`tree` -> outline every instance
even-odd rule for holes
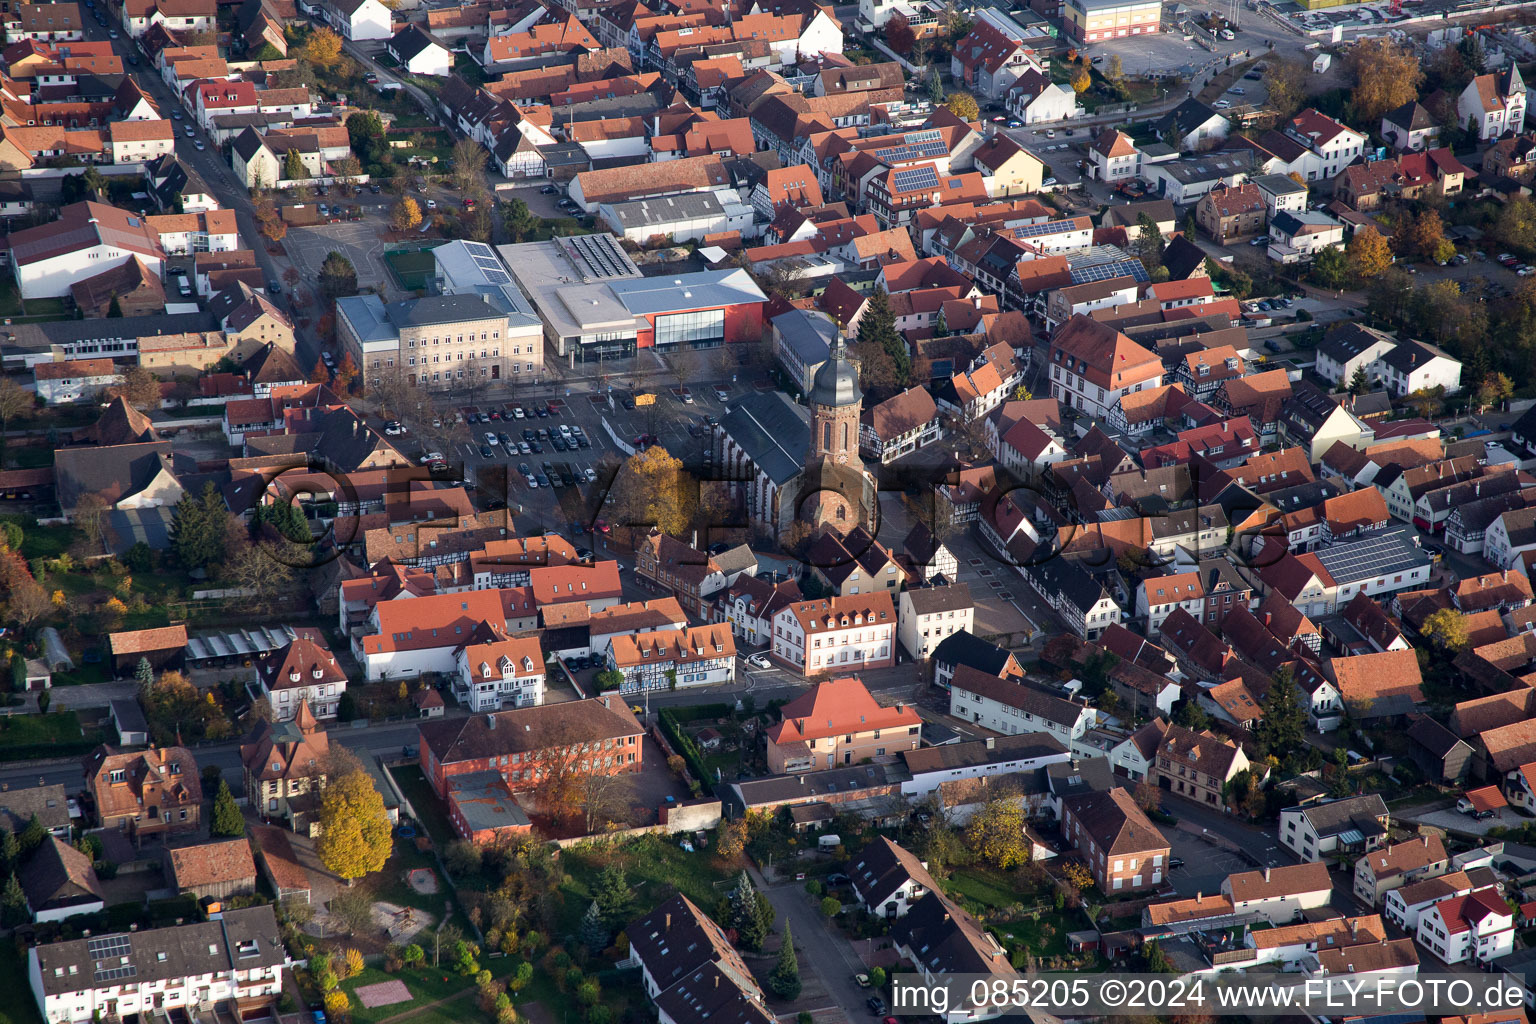
[[[1347,282],[1349,270],[1347,260],[1344,253],[1336,247],[1326,247],[1317,252],[1311,268],[1311,276],[1317,283],[1327,288],[1340,289]]]
[[[1426,617],[1421,626],[1420,633],[1434,645],[1445,651],[1458,652],[1465,650],[1469,644],[1469,632],[1464,614],[1452,608],[1445,608],[1436,611]]]
[[[1536,248],[1536,204],[1528,197],[1516,194],[1503,204],[1493,225],[1492,232],[1494,239],[1503,246],[1521,249]]]
[[[1364,282],[1380,277],[1392,264],[1392,254],[1387,242],[1373,226],[1366,226],[1355,233],[1345,249],[1351,276],[1357,281]]]
[[[1514,384],[1510,377],[1499,371],[1484,376],[1475,393],[1475,400],[1480,410],[1499,404],[1511,398],[1514,392]]]
[[[211,827],[212,835],[218,837],[239,837],[245,834],[245,823],[240,810],[233,796],[227,781],[220,779],[219,785],[213,809],[213,819]]]
[[[1301,61],[1277,58],[1271,55],[1263,79],[1269,105],[1283,118],[1288,118],[1299,108],[1307,93],[1308,69]]]
[[[1143,778],[1137,785],[1133,792],[1133,800],[1144,812],[1151,813],[1160,809],[1160,792],[1158,786],[1148,778]]]
[[[906,388],[910,378],[910,356],[905,341],[896,329],[894,314],[890,307],[888,298],[882,289],[875,289],[860,320],[857,337],[859,346],[878,345],[890,357],[896,388]]]
[[[604,868],[597,880],[593,895],[603,921],[610,926],[621,924],[628,919],[633,903],[633,893],[621,865],[615,862]]]
[[[743,819],[722,819],[717,829],[715,844],[717,854],[723,859],[734,860],[744,852],[748,836],[748,823]]]
[[[374,111],[363,111],[349,115],[345,122],[348,133],[350,149],[364,165],[379,164],[382,156],[388,153],[388,148],[385,142],[385,130],[381,117]],[[403,188],[396,194],[403,194]]]
[[[1358,396],[1369,390],[1369,384],[1364,366],[1356,366],[1349,382],[1347,390],[1350,395]]]
[[[966,844],[976,855],[999,869],[1008,870],[1030,861],[1030,845],[1024,834],[1026,818],[1020,801],[1010,793],[990,798],[980,811],[973,816],[965,830]]]
[[[226,550],[226,541],[233,525],[233,518],[228,511],[222,495],[212,481],[207,481],[200,496],[187,493],[177,504],[170,531],[170,548],[177,562],[186,570],[206,568],[222,558]]]
[[[89,492],[79,496],[76,500],[73,516],[76,525],[81,530],[87,550],[93,555],[103,554],[109,528],[106,515],[112,506],[100,493]]]
[[[344,1019],[350,1014],[350,1000],[346,993],[338,989],[326,993],[323,999],[324,1008],[329,1019]]]
[[[148,369],[142,366],[132,366],[125,371],[123,383],[116,386],[115,391],[129,405],[141,411],[159,408],[161,395],[159,383]]]
[[[286,236],[288,229],[287,223],[279,216],[274,215],[260,220],[260,230],[263,236],[273,243],[281,242]]]
[[[357,277],[355,268],[349,258],[337,251],[331,251],[323,261],[319,276],[319,282],[322,294],[327,300],[354,295],[357,289]]]
[[[600,692],[619,689],[625,681],[625,676],[622,671],[615,669],[604,669],[594,677]]]
[[[824,916],[828,918],[834,918],[842,911],[842,905],[840,900],[834,896],[829,895],[823,898],[820,903],[820,908]]]
[[[1440,244],[1445,241],[1442,220],[1434,209],[1426,209],[1412,217],[1404,216],[1401,228],[1393,235],[1399,255],[1427,259],[1433,257]]]
[[[452,150],[450,177],[455,187],[466,193],[484,189],[484,173],[487,160],[487,150],[472,139],[464,138],[456,142]]]
[[[540,218],[533,214],[524,200],[515,198],[503,204],[503,228],[512,243],[516,243],[533,240],[541,228]]]
[[[341,360],[337,367],[335,374],[335,379],[337,387],[344,390],[350,388],[361,374],[350,352],[344,352]]]
[[[15,872],[12,870],[0,894],[0,905],[4,908],[6,920],[10,923],[18,923],[26,918],[26,896]]]
[[[957,117],[968,122],[975,122],[980,116],[979,105],[974,96],[966,92],[957,92],[949,95],[945,103],[946,107]]]
[[[1109,59],[1105,75],[1108,80],[1118,85],[1122,83],[1125,77],[1123,67],[1123,62],[1119,54],[1112,54]]]
[[[289,181],[296,181],[309,177],[299,151],[296,147],[288,150],[284,159],[283,179]]]
[[[1176,704],[1173,717],[1176,724],[1197,732],[1208,728],[1210,724],[1209,717],[1194,699],[1183,698]]]
[[[386,861],[392,848],[391,827],[383,801],[367,772],[353,761],[340,775],[329,777],[322,791],[319,821],[322,831],[315,844],[317,854],[325,867],[348,882],[381,869]]]
[[[582,818],[588,832],[593,832],[622,812],[619,776],[610,773],[610,766],[604,764],[601,744],[583,739],[567,726],[557,726],[548,748],[550,752],[541,760],[539,781],[534,791],[541,810],[557,819]]]
[[[766,896],[757,892],[744,869],[736,887],[729,896],[730,910],[728,925],[737,932],[737,945],[750,951],[759,951],[770,930],[773,918],[773,910]]]
[[[795,952],[790,924],[786,922],[778,960],[768,980],[770,989],[782,1000],[793,1000],[799,996],[802,988],[797,956]]]
[[[916,43],[916,35],[905,16],[898,12],[892,14],[887,20],[884,30],[886,44],[897,54],[907,56],[911,54]]]
[[[620,468],[609,491],[608,500],[619,523],[630,528],[653,527],[668,535],[681,536],[692,521],[697,504],[698,490],[696,481],[684,470],[681,462],[658,444],[627,458]]]
[[[1143,213],[1138,216],[1137,225],[1138,232],[1132,248],[1138,256],[1146,269],[1150,272],[1162,266],[1162,254],[1165,242],[1164,237],[1155,219],[1149,213]]]
[[[21,849],[16,836],[10,829],[0,828],[0,866],[13,871],[17,865],[21,854]]]
[[[1355,79],[1349,102],[1357,119],[1375,124],[1384,113],[1417,99],[1419,86],[1424,77],[1418,57],[1409,49],[1398,45],[1385,38],[1362,39],[1349,48],[1344,61]]]
[[[31,410],[35,405],[35,395],[22,387],[12,376],[0,377],[0,446],[4,443],[6,434],[11,420]]]
[[[1253,732],[1261,753],[1267,756],[1286,757],[1302,752],[1306,714],[1290,669],[1283,668],[1274,675],[1269,689],[1260,702],[1261,719]]]
[[[49,834],[35,813],[30,818],[26,827],[18,837],[19,844],[24,854],[30,853],[35,850],[47,840]]]
[[[361,162],[354,156],[349,155],[332,162],[333,173],[344,183],[351,184],[353,180],[362,174]]]
[[[610,932],[599,909],[597,902],[592,900],[580,923],[578,935],[579,941],[592,953],[599,953],[608,946]]]
[[[1143,948],[1143,954],[1146,964],[1146,972],[1155,974],[1166,973],[1176,973],[1176,970],[1166,954],[1162,951],[1158,942],[1154,940],[1145,944]]]
[[[1092,83],[1090,72],[1086,66],[1078,65],[1073,74],[1070,83],[1075,93],[1080,95],[1088,90]]]
[[[342,57],[342,39],[328,27],[321,26],[312,30],[299,55],[302,63],[306,63],[321,69],[329,69],[337,65]]]

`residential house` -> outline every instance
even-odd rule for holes
[[[118,753],[103,744],[85,758],[83,765],[87,790],[95,801],[97,819],[103,828],[115,828],[137,845],[149,840],[196,831],[199,827],[202,796],[201,779],[196,761],[189,750],[181,746],[157,747],[130,753]]]
[[[1260,915],[1274,925],[1288,924],[1300,919],[1305,912],[1326,907],[1330,901],[1333,887],[1327,866],[1321,863],[1305,863],[1230,874],[1222,884],[1221,893],[1231,899],[1235,913]]]
[[[885,465],[938,441],[944,437],[938,408],[929,389],[913,387],[866,410],[861,417],[859,440],[861,452]]]
[[[1195,213],[1198,226],[1217,242],[1224,245],[1236,240],[1243,240],[1263,232],[1268,215],[1264,195],[1256,185],[1250,183],[1231,187],[1214,189],[1201,198],[1196,205]]]
[[[77,915],[98,913],[105,909],[105,895],[93,866],[91,857],[56,836],[48,835],[32,853],[18,873],[26,908],[33,922],[40,924],[63,920]]]
[[[448,46],[426,29],[418,25],[408,24],[387,41],[385,51],[408,73],[440,77],[447,77],[453,71],[453,56]]]
[[[1190,97],[1153,124],[1153,130],[1164,143],[1184,152],[1192,152],[1210,148],[1228,135],[1232,123],[1219,112],[1201,101]]]
[[[1481,966],[1514,951],[1514,914],[1497,889],[1490,887],[1449,898],[1433,905],[1420,915],[1415,937],[1418,943],[1431,951],[1446,964],[1469,962]]]
[[[624,680],[620,687],[622,693],[635,693],[648,690],[722,684],[735,680],[736,648],[731,628],[725,622],[708,625],[646,632],[614,637],[608,644],[607,667],[623,674]]]
[[[860,907],[877,918],[894,919],[906,913],[917,901],[930,892],[942,891],[928,872],[926,864],[900,845],[883,836],[877,838],[851,859],[848,871],[851,886]]]
[[[1474,126],[1480,141],[1489,143],[1507,134],[1519,135],[1523,132],[1527,103],[1527,89],[1520,72],[1513,61],[1502,71],[1478,75],[1467,84],[1457,98],[1456,105],[1458,124]]]
[[[1384,802],[1378,793],[1288,808],[1280,812],[1279,831],[1281,844],[1306,861],[1320,861],[1327,855],[1375,851],[1386,842],[1390,817]]]
[[[274,721],[286,721],[295,717],[301,705],[307,705],[317,718],[335,718],[347,685],[347,677],[318,633],[306,630],[306,635],[295,637],[289,644],[257,656],[254,672],[262,697],[267,700]]]
[[[355,43],[374,40],[390,40],[393,35],[391,9],[379,0],[321,0],[320,6],[322,15],[328,24],[345,39]]]
[[[1129,135],[1112,128],[1105,128],[1094,140],[1088,150],[1091,175],[1099,180],[1115,184],[1123,183],[1140,176],[1141,154]]]
[[[460,704],[472,712],[499,711],[506,707],[523,707],[538,704],[543,700],[546,674],[545,656],[537,637],[521,636],[469,644],[459,649],[453,683],[453,694]]]
[[[1442,123],[1416,100],[1411,100],[1403,105],[1383,115],[1380,131],[1381,136],[1398,152],[1424,150],[1433,147],[1439,138]]]
[[[1169,725],[1157,748],[1155,760],[1149,771],[1149,777],[1162,787],[1200,803],[1223,809],[1227,806],[1226,789],[1236,774],[1249,770],[1249,762],[1240,747],[1217,736],[1208,730],[1197,732],[1178,725]]]
[[[1052,397],[1070,407],[1080,409],[1094,417],[1101,418],[1125,395],[1161,385],[1164,369],[1159,357],[1122,333],[1078,313],[1061,326],[1052,338],[1049,355]]]
[[[282,819],[295,831],[312,836],[318,828],[318,792],[324,782],[329,756],[329,735],[321,730],[308,704],[301,704],[294,718],[279,723],[260,722],[239,748],[248,803],[265,820]]]
[[[901,794],[912,799],[920,799],[952,782],[987,778],[996,775],[1021,777],[1047,765],[1067,762],[1072,758],[1066,747],[1054,737],[1044,732],[1027,732],[1012,736],[990,736],[984,739],[922,747],[901,753],[911,779],[902,783]]]
[[[957,582],[943,585],[921,587],[903,590],[899,597],[898,620],[898,639],[913,661],[924,661],[930,658],[937,647],[945,638],[958,632],[971,630],[974,622],[974,604],[967,584]]]
[[[780,610],[774,620],[772,658],[805,675],[887,667],[895,663],[896,615],[891,594],[883,589],[866,593],[793,603]]]
[[[711,556],[654,529],[640,542],[635,551],[635,572],[673,594],[685,610],[696,616],[702,616],[712,597],[726,586],[726,576]]]
[[[950,715],[1005,735],[1033,732],[1046,732],[1071,750],[1097,719],[1096,712],[1085,704],[1058,696],[1030,684],[989,674],[961,664],[950,678]]]
[[[857,677],[844,677],[818,683],[780,709],[780,721],[766,730],[768,770],[777,774],[843,766],[919,748],[921,744],[921,720],[915,708],[901,703],[889,707],[877,704]]]
[[[26,971],[40,1017],[51,1024],[78,1024],[116,1014],[176,1011],[190,1013],[203,1004],[240,1005],[246,1013],[271,1012],[283,986],[283,972],[289,962],[272,905],[262,905],[223,912],[219,919],[130,932],[110,932],[34,946],[28,951]]]
[[[1386,846],[1358,859],[1355,866],[1353,894],[1369,907],[1380,906],[1390,890],[1443,874],[1449,869],[1450,861],[1440,836],[1429,834]]]
[[[1117,787],[1104,792],[1093,792],[1064,798],[1061,802],[1061,832],[1084,859],[1101,891],[1107,894],[1160,888],[1166,873],[1170,849],[1167,841],[1125,789]]]

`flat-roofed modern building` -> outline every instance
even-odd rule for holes
[[[501,257],[543,321],[545,339],[559,357],[575,362],[622,356],[646,347],[666,351],[679,347],[703,348],[761,339],[765,296],[744,270],[709,271],[644,278],[613,236],[596,234],[499,247]]]
[[[503,287],[459,294],[424,296],[386,305],[376,294],[345,297],[337,300],[337,333],[342,346],[363,372],[366,386],[376,385],[383,376],[399,374],[411,385],[441,389],[465,386],[470,379],[535,381],[543,374],[543,354],[538,320],[510,284]]]
[[[1138,35],[1153,34],[1160,31],[1161,0],[1067,0],[1062,6],[1063,22],[1067,34],[1078,41],[1093,42]]]

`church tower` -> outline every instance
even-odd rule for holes
[[[859,431],[863,397],[858,381],[858,367],[848,359],[844,339],[840,336],[833,341],[828,358],[814,376],[808,399],[810,414],[810,434],[797,517],[816,528],[826,525],[844,533],[860,525],[872,529],[876,506],[873,479],[865,469],[859,454]]]

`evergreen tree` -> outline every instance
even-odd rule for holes
[[[797,958],[795,954],[790,924],[786,921],[781,948],[777,962],[768,980],[769,986],[778,997],[785,1000],[793,1000],[800,995],[802,987]]]
[[[905,340],[895,328],[895,317],[890,307],[888,298],[883,291],[876,289],[870,297],[869,304],[860,320],[857,340],[860,345],[878,344],[891,358],[898,388],[906,388],[910,379],[910,359]]]
[[[1357,396],[1365,393],[1368,388],[1368,381],[1364,366],[1357,366],[1348,384],[1348,394]]]
[[[598,953],[608,946],[610,934],[601,914],[597,901],[594,899],[589,905],[580,924],[579,939],[586,948],[593,953]]]
[[[224,552],[226,539],[230,524],[230,517],[222,495],[210,480],[199,497],[188,493],[178,502],[173,518],[170,536],[172,550],[180,564],[187,569],[205,568],[219,561]]]
[[[596,904],[605,923],[611,926],[627,921],[632,908],[633,894],[622,867],[615,863],[605,868],[597,879],[594,893]]]
[[[742,870],[737,886],[730,896],[731,911],[729,924],[737,933],[738,945],[752,951],[760,950],[769,930],[764,923],[758,895],[745,870]]]
[[[14,833],[7,829],[0,829],[0,868],[10,871],[16,868],[21,852],[19,843]]]
[[[135,669],[135,678],[140,694],[144,694],[152,687],[155,677],[153,667],[146,657],[140,657]]]
[[[1164,238],[1156,221],[1150,214],[1141,213],[1137,221],[1138,235],[1132,247],[1149,273],[1162,265],[1162,254],[1164,247]]]
[[[25,894],[14,871],[12,871],[0,894],[0,905],[5,909],[5,917],[13,922],[24,918],[26,911],[26,903]]]
[[[19,842],[23,851],[29,853],[42,844],[48,837],[48,833],[35,813],[19,837]]]
[[[213,810],[213,820],[211,826],[212,835],[220,837],[239,837],[244,835],[245,827],[243,816],[234,798],[226,780],[220,780]]]
[[[111,298],[109,309],[107,315],[108,318],[122,318],[124,315],[118,295],[114,293]]]
[[[1283,758],[1302,752],[1305,721],[1305,712],[1302,707],[1298,691],[1289,668],[1282,668],[1273,678],[1270,688],[1260,703],[1261,719],[1255,730],[1255,739],[1263,755]]]

